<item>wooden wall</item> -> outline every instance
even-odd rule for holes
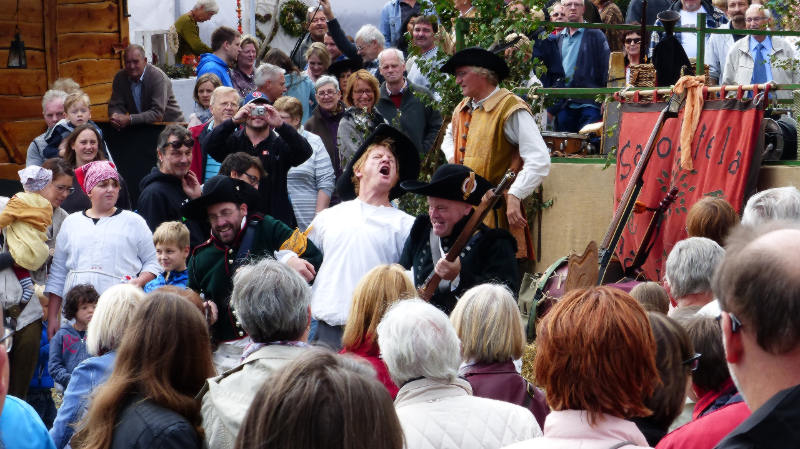
[[[112,76],[122,68],[121,52],[128,43],[128,23],[123,6],[126,0],[25,0],[20,2],[19,23],[21,38],[25,43],[28,68],[24,69],[10,69],[6,67],[8,50],[0,48],[0,178],[15,178],[20,165],[24,166],[27,148],[31,141],[46,129],[42,116],[41,97],[51,83],[60,77],[69,77],[76,81],[90,97],[93,121],[107,121],[107,103],[110,97]],[[0,0],[0,46],[5,47],[12,41],[16,25],[15,14],[17,0]]]

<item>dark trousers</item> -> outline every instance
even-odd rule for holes
[[[29,385],[33,377],[38,360],[42,329],[42,320],[36,320],[18,331],[14,335],[12,348],[8,355],[10,368],[10,376],[8,394],[16,397],[22,399],[26,398]]]
[[[342,337],[344,326],[332,326],[323,321],[317,320],[312,320],[312,333],[309,338],[309,343],[316,346],[324,346],[338,352],[342,347],[341,339]]]
[[[48,429],[52,428],[57,412],[52,395],[52,390],[47,388],[30,388],[25,401],[32,406],[37,412],[47,428]]]
[[[575,108],[569,107],[571,103],[567,103],[558,113],[556,117],[556,131],[563,132],[577,133],[582,127],[588,124],[597,122],[602,120],[602,116],[599,107],[593,106]]]

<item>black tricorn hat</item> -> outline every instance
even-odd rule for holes
[[[395,199],[403,194],[403,190],[400,186],[401,182],[408,180],[416,180],[419,174],[420,161],[418,148],[410,138],[401,131],[387,124],[379,124],[359,147],[338,179],[336,185],[336,190],[340,198],[344,201],[357,198],[352,180],[354,165],[365,152],[370,145],[387,138],[394,140],[394,154],[397,162],[399,179],[397,183],[390,192],[390,199]]]
[[[261,211],[262,207],[261,197],[258,191],[250,185],[241,180],[232,178],[224,175],[218,175],[207,180],[203,186],[203,192],[201,196],[188,202],[182,206],[181,210],[185,218],[199,220],[205,220],[207,217],[207,208],[212,205],[224,202],[232,202],[238,204],[247,204],[248,208],[248,214],[254,212]]]
[[[456,164],[444,164],[438,168],[432,177],[430,183],[413,180],[402,182],[402,188],[406,191],[422,195],[450,200],[466,202],[475,206],[479,205],[484,194],[493,187],[491,183],[464,165]]]
[[[353,59],[348,58],[338,61],[334,62],[328,67],[327,72],[337,78],[343,73],[347,71],[355,72],[363,67],[362,62],[357,59]]]
[[[490,70],[497,74],[499,82],[509,76],[509,67],[503,58],[492,52],[478,47],[470,47],[457,52],[439,69],[443,72],[454,75],[457,68],[467,66],[471,66],[482,67]]]

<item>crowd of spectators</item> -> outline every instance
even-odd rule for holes
[[[219,11],[215,0],[201,0],[174,24],[179,37],[178,57],[198,57],[194,112],[186,126],[168,78],[136,44],[123,51],[124,68],[113,79],[107,122],[119,132],[133,132],[146,123],[163,127],[151,149],[158,162],[144,178],[124,180],[98,125],[91,120],[90,99],[76,84],[61,80],[42,96],[47,131],[30,142],[23,187],[0,214],[5,227],[0,263],[4,323],[0,352],[0,447],[143,448],[147,447],[514,448],[687,448],[792,447],[797,443],[800,348],[799,316],[800,192],[794,187],[765,190],[749,198],[741,216],[722,198],[703,198],[687,212],[687,237],[670,248],[661,282],[640,283],[628,293],[606,286],[568,291],[538,323],[535,344],[528,347],[516,304],[521,241],[514,231],[527,225],[522,203],[549,173],[548,154],[527,102],[498,85],[511,72],[503,56],[476,47],[453,53],[452,34],[416,0],[389,0],[381,8],[380,23],[362,25],[351,41],[339,25],[329,0],[307,10],[308,31],[291,54],[273,48],[259,59],[260,40],[221,25],[205,46],[196,27]],[[530,55],[546,64],[545,86],[606,87],[611,50],[624,52],[627,65],[642,63],[661,42],[676,42],[684,57],[696,55],[696,38],[688,32],[676,36],[569,27],[532,39]],[[640,0],[631,1],[626,18],[612,0],[558,0],[539,12],[518,1],[506,2],[509,11],[561,22],[658,23],[660,11],[676,11],[681,26],[693,25],[702,9],[709,27],[765,29],[775,20],[771,9],[742,0],[728,0],[725,12],[704,0],[650,1],[642,18]],[[794,57],[792,46],[778,36],[707,36],[711,77],[725,83],[798,82],[798,72],[771,65],[769,55]],[[445,258],[483,197],[509,167],[518,171],[501,207],[474,231],[454,261]],[[563,99],[549,109],[556,130],[572,132],[601,119],[601,106],[592,99]],[[464,95],[450,122],[444,122],[426,65],[432,62],[454,78]],[[414,218],[397,207],[397,198],[406,191],[426,198],[429,212]],[[440,149],[448,160],[426,182],[418,181],[421,159]],[[36,266],[25,264],[21,242],[43,250]],[[434,273],[440,281],[428,302],[418,290]],[[459,17],[476,17],[471,0],[454,0]],[[15,225],[37,225],[26,240],[16,236]],[[519,367],[525,354],[533,371],[524,378]],[[59,389],[62,401],[56,413],[51,388]],[[138,197],[130,196],[127,182],[138,182]],[[25,198],[43,207],[19,209]]]

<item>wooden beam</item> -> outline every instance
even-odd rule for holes
[[[59,34],[75,32],[118,32],[119,28],[119,9],[115,1],[106,1],[106,2],[83,4],[59,4],[58,8]]]
[[[20,37],[26,47],[41,49],[45,47],[44,46],[41,23],[19,23]],[[13,21],[4,20],[0,20],[0,45],[6,47],[14,39],[17,24]]]
[[[78,33],[60,34],[58,39],[59,59],[60,63],[82,59],[113,59],[117,57],[114,51],[113,46],[119,43],[119,34],[115,32],[113,33]]]
[[[19,17],[19,22],[37,23],[42,24],[42,12],[43,6],[41,1],[26,1],[24,2],[20,2]],[[19,0],[0,0],[0,20],[16,21],[17,19],[16,15],[17,1]]]
[[[61,77],[70,77],[80,85],[83,86],[108,82],[117,72],[120,68],[120,60],[106,59],[97,60],[84,59],[65,63],[59,65],[59,73]]]
[[[12,144],[26,151],[32,140],[46,131],[46,124],[40,116],[38,119],[32,119],[16,121],[0,122],[0,129],[4,129],[10,138]]]
[[[0,104],[4,105],[0,109],[0,121],[9,120],[31,119],[33,118],[42,117],[41,99],[41,95],[32,97],[0,95]]]
[[[47,89],[47,85],[46,72],[41,69],[4,69],[0,71],[0,95],[8,95],[31,96],[42,95]]]
[[[58,56],[57,9],[57,0],[44,0],[44,41],[47,78],[48,86],[52,84],[59,76]]]
[[[90,97],[91,104],[106,104],[110,100],[112,83],[108,81],[107,83],[103,83],[85,86],[81,89]]]
[[[105,102],[104,104],[91,105],[90,109],[93,121],[99,122],[103,122],[108,121],[108,106]]]

